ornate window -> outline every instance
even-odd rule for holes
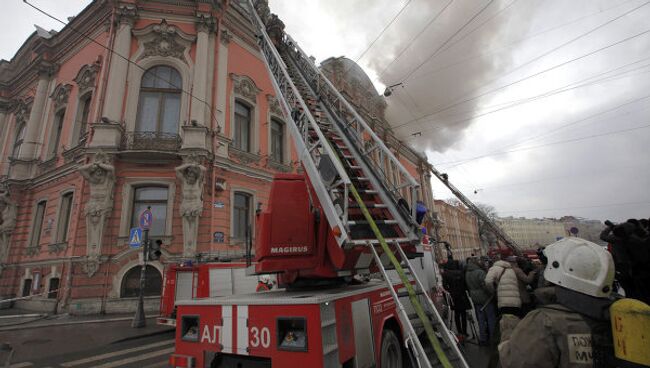
[[[22,297],[25,297],[31,295],[31,291],[32,285],[33,280],[30,278],[24,280],[22,292]]]
[[[139,227],[139,218],[142,212],[149,207],[153,215],[153,221],[149,235],[152,236],[161,236],[165,234],[167,220],[168,188],[157,186],[147,186],[145,187],[138,187],[134,190],[132,211],[131,216],[131,227]]]
[[[127,271],[122,280],[120,296],[123,298],[137,297],[139,293],[141,270],[141,266],[136,266]],[[147,265],[145,271],[146,286],[143,292],[144,296],[157,296],[161,294],[162,284],[162,280],[161,273],[154,266]]]
[[[44,218],[47,201],[43,200],[43,201],[38,202],[35,211],[34,219],[32,229],[32,234],[30,240],[29,246],[33,248],[38,246],[40,241]]]
[[[68,235],[69,226],[72,210],[73,196],[73,192],[69,192],[64,194],[61,198],[58,219],[56,243],[62,243],[67,241]]]
[[[236,100],[235,105],[235,118],[234,125],[233,144],[235,148],[247,152],[251,152],[251,119],[252,115],[250,107]]]
[[[16,133],[12,153],[12,157],[14,158],[18,158],[20,153],[20,150],[24,140],[26,125],[23,121],[19,121],[17,125]]]
[[[141,132],[153,132],[177,134],[180,117],[182,83],[182,79],[179,72],[170,66],[160,65],[150,69],[143,75],[140,90],[139,102],[136,131]]]
[[[86,138],[87,134],[87,129],[92,97],[92,93],[87,93],[80,98],[75,123],[75,129],[73,139],[73,144],[80,144]]]
[[[270,155],[271,159],[276,162],[281,163],[284,161],[284,124],[280,121],[272,118],[271,123],[271,134]]]
[[[49,159],[56,156],[58,152],[60,143],[62,128],[63,130],[64,119],[65,113],[65,109],[61,109],[55,114],[54,123],[52,127],[51,137],[50,144],[48,151],[48,155],[46,159]]]
[[[58,295],[58,291],[60,283],[60,278],[56,277],[54,277],[49,279],[49,286],[47,298],[53,299],[57,299]]]
[[[233,222],[231,239],[242,241],[247,239],[247,232],[251,223],[251,213],[252,195],[242,192],[235,192],[233,202],[233,211],[232,220]]]

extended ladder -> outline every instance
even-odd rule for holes
[[[411,245],[419,241],[419,228],[415,220],[415,214],[418,184],[382,141],[348,102],[288,35],[274,38],[275,46],[266,31],[267,25],[260,19],[251,0],[248,1],[252,22],[258,35],[259,45],[279,100],[287,118],[289,130],[296,145],[298,154],[339,245],[347,249],[365,246],[367,257],[360,257],[355,267],[359,270],[370,269],[373,264],[385,278],[397,307],[401,323],[404,327],[406,344],[420,367],[468,367],[451,332],[447,329],[426,291],[414,272],[402,247],[407,244]],[[400,284],[394,285],[387,273],[387,268],[394,268],[400,278]],[[394,287],[404,288],[406,292],[396,291]],[[388,172],[392,170],[393,180],[389,180]]]

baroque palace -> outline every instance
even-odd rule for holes
[[[225,0],[95,0],[59,31],[33,33],[10,61],[0,60],[0,298],[34,296],[15,303],[19,307],[34,310],[66,312],[76,314],[134,311],[139,284],[141,250],[128,246],[130,229],[138,226],[139,213],[150,206],[153,216],[150,239],[162,241],[162,257],[147,267],[146,310],[157,310],[165,264],[188,260],[237,259],[244,256],[249,235],[254,237],[255,212],[264,208],[274,173],[302,171],[286,124],[290,123],[278,102],[243,3]],[[386,142],[421,185],[418,197],[432,211],[434,207],[426,159],[396,139],[384,118],[385,103],[361,68],[347,58],[330,58],[320,67]],[[285,25],[274,15],[270,15],[269,34]],[[268,4],[262,0],[255,5],[268,10]]]

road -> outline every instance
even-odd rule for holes
[[[163,329],[154,325],[142,330],[130,329],[130,321],[110,323],[93,323],[80,325],[58,326],[0,333],[0,341],[8,342],[16,349],[10,368],[117,368],[144,367],[153,368],[168,367],[168,359],[174,348],[174,336],[172,330]],[[141,334],[134,334],[134,330]],[[0,362],[4,363],[3,356]]]

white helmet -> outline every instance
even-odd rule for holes
[[[608,297],[612,289],[615,270],[613,260],[609,252],[599,245],[580,238],[571,237],[563,239],[549,245],[544,249],[544,253],[548,259],[548,263],[544,273],[544,278],[551,283],[588,295],[596,297]]]

